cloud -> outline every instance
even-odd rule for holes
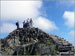
[[[4,33],[8,33],[15,29],[16,26],[13,24],[13,21],[16,21],[14,22],[19,21],[20,25],[21,28],[22,26],[23,19],[24,20],[26,20],[26,18],[35,18],[39,16],[41,14],[40,11],[39,11],[42,6],[42,1],[1,1],[1,26],[0,24],[1,30],[1,34]]]
[[[71,28],[74,27],[74,12],[66,11],[65,10],[63,17],[65,20],[65,25],[66,25]]]
[[[17,20],[19,21],[22,20],[20,21],[25,20],[25,18],[35,18],[40,15],[40,13],[39,9],[40,9],[42,5],[42,1],[1,1],[1,20],[4,21],[10,21],[10,20],[12,21],[16,21]]]
[[[39,28],[43,30],[44,31],[48,31],[57,30],[58,28],[53,21],[51,21],[46,18],[42,17],[38,17],[37,19],[33,19],[34,23],[34,26]],[[1,34],[6,33],[12,32],[15,28],[16,30],[16,25],[11,23],[3,23],[1,27]],[[22,23],[23,22],[19,22],[21,28],[22,26],[23,28]]]
[[[45,31],[48,31],[57,30],[58,28],[53,21],[51,21],[44,17],[39,17],[35,20],[34,21],[35,25],[34,23],[35,26],[40,28],[41,29]]]
[[[41,29],[45,31],[50,31],[58,29],[54,22],[47,19],[47,18],[39,16],[41,15],[40,7],[41,8],[43,4],[43,2],[41,1],[1,1],[1,23],[2,21],[0,28],[1,26],[1,33],[7,33],[12,32],[15,28],[16,30],[16,25],[13,24],[14,20],[15,22],[18,21],[19,21],[20,27],[24,27],[23,26],[22,22],[28,18],[33,18],[34,24],[35,27],[39,27]]]
[[[75,31],[73,30],[69,32],[69,35],[73,37],[74,37],[75,33]]]
[[[4,23],[1,27],[1,34],[6,33],[12,32],[15,28],[16,30],[16,26],[14,24],[8,23]]]

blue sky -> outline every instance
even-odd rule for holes
[[[68,34],[71,30],[74,30],[74,27],[71,28],[67,27],[64,22],[67,21],[63,19],[63,15],[65,11],[70,11],[70,12],[74,12],[74,5],[72,1],[64,1],[62,2],[62,1],[52,1],[52,2],[48,2],[48,1],[44,2],[44,7],[46,7],[46,14],[47,14],[47,18],[49,18],[50,20],[54,21],[59,28],[57,31],[53,31],[49,33],[52,33],[57,35],[68,40],[68,41],[71,41],[72,40],[73,41],[74,40],[74,36],[70,36],[70,35],[68,35]],[[61,5],[60,3],[62,3]],[[72,23],[71,21],[70,23]],[[71,3],[72,3],[72,4]],[[70,5],[71,4],[71,5]]]
[[[26,20],[26,18],[33,18],[34,23],[34,27],[37,27],[41,29],[46,32],[57,35],[65,39],[70,42],[74,45],[74,30],[75,32],[74,27],[74,1],[31,1],[33,2],[29,1],[28,2],[26,1],[18,1],[20,2],[16,1],[5,1],[3,2],[2,0],[1,5],[1,26],[0,24],[1,30],[1,38],[2,38],[6,37],[9,33],[10,32],[14,30],[15,28],[16,30],[15,22],[18,21],[19,21],[20,25],[21,28],[22,26],[23,19],[24,20]]]
[[[67,11],[74,12],[74,5],[73,1],[62,1],[64,2],[60,1],[52,1],[48,2],[50,1],[45,1],[43,7],[44,7],[46,12],[44,12],[48,15],[46,17],[51,20],[54,21],[59,29],[58,30],[54,30],[54,31],[48,33],[50,33],[55,34],[61,37],[66,39],[71,42],[71,41],[74,42],[74,36],[70,36],[68,33],[72,30],[74,31],[74,27],[71,28],[65,25],[65,21],[67,20],[64,20],[63,16],[66,10]],[[71,21],[70,23],[72,23]]]

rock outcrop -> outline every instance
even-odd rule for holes
[[[15,30],[9,34],[6,38],[2,39],[0,39],[1,41],[0,46],[1,44],[1,51],[0,52],[3,56],[4,54],[7,55],[73,55],[74,54],[73,49],[73,48],[72,44],[62,38],[58,37],[58,36],[46,33],[41,30],[37,28],[31,27],[33,28],[29,27],[26,27],[28,28],[23,29],[25,28],[20,28]]]

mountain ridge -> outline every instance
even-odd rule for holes
[[[7,55],[37,55],[35,54],[42,55],[58,55],[56,54],[60,55],[58,54],[64,55],[62,54],[68,55],[73,55],[73,48],[72,44],[62,38],[58,37],[60,36],[49,34],[45,32],[40,29],[33,27],[26,27],[28,28],[22,28],[16,29],[12,32],[10,33],[9,34],[6,38],[2,39],[1,40],[1,51],[5,53]],[[72,52],[67,54],[66,53],[66,51],[67,52]],[[61,53],[64,52],[65,52],[65,53]]]

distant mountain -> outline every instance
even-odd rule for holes
[[[70,43],[62,38],[59,37],[55,35],[49,34],[37,28],[33,27],[29,27],[25,28],[22,28],[16,29],[12,32],[5,38],[4,39],[0,39],[1,41],[0,46],[1,44],[0,53],[2,55],[74,55],[74,51],[73,48],[74,48],[71,43]]]

